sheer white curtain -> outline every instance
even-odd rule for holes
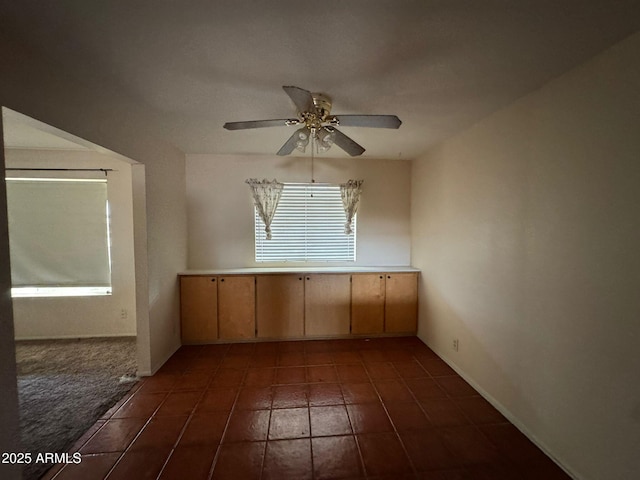
[[[270,181],[266,179],[262,180],[253,179],[249,179],[245,181],[250,186],[255,206],[258,213],[265,226],[266,239],[270,240],[272,238],[271,231],[271,224],[277,208],[282,192],[284,185],[276,180]]]
[[[354,216],[357,212],[362,188],[363,180],[348,180],[346,183],[340,184],[341,195],[346,217],[345,230],[345,234],[348,235],[352,234],[352,224]]]

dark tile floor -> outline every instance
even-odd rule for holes
[[[72,450],[82,452],[82,463],[53,468],[45,478],[59,480],[82,479],[228,479],[239,480],[262,479],[426,479],[433,480],[472,479],[503,479],[546,480],[570,478],[416,337],[359,340],[330,340],[195,346],[182,347],[156,374],[139,383],[130,394],[93,426]]]

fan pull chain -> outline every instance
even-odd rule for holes
[[[311,144],[311,184],[315,183],[314,172],[314,158],[315,148],[314,150],[315,144],[315,133],[314,129],[312,129],[311,134],[311,140],[310,138]],[[309,197],[313,197],[313,193],[311,193]]]

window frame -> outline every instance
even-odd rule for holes
[[[339,184],[325,183],[285,182],[282,194],[271,225],[272,239],[266,241],[265,227],[254,205],[254,259],[256,263],[355,263],[357,259],[357,214],[353,220],[352,227],[353,233],[349,235],[344,234],[346,218]],[[324,255],[327,251],[326,245],[331,245],[333,254]],[[286,225],[290,225],[290,231],[282,230]],[[298,213],[301,218],[290,218]],[[315,198],[316,202],[311,203],[310,198]],[[287,240],[283,241],[283,235],[287,235]],[[286,220],[282,215],[290,215]],[[329,222],[329,227],[321,222]]]
[[[6,176],[6,182],[44,182],[52,184],[75,183],[100,184],[105,186],[104,195],[104,225],[105,229],[104,250],[100,250],[106,255],[105,278],[108,282],[100,283],[86,282],[70,283],[46,282],[26,283],[11,287],[11,297],[16,298],[47,297],[76,297],[99,296],[110,296],[113,292],[112,238],[111,211],[108,196],[108,181],[106,176],[98,176],[93,172],[67,172],[63,175],[50,172],[40,172],[36,176],[32,171],[27,174],[12,173]],[[11,227],[9,231],[11,245]]]

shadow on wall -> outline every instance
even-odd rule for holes
[[[536,424],[542,421],[542,417],[538,412],[538,408],[526,399],[530,396],[522,391],[517,383],[513,381],[514,374],[506,371],[500,366],[506,363],[497,359],[494,352],[490,351],[481,337],[464,319],[462,315],[454,309],[443,293],[428,282],[423,273],[419,285],[419,337],[492,404],[512,423],[522,431],[553,459],[548,449],[537,440],[510,411],[509,405],[518,404],[518,416]],[[487,389],[480,387],[473,379],[475,373],[472,366],[464,369],[459,365],[462,357],[473,360],[468,363],[482,365],[482,371],[491,371],[491,391],[497,391],[493,386],[499,386],[500,400],[487,393]],[[434,348],[434,347],[448,344],[448,348]],[[514,370],[518,369],[514,364]]]

